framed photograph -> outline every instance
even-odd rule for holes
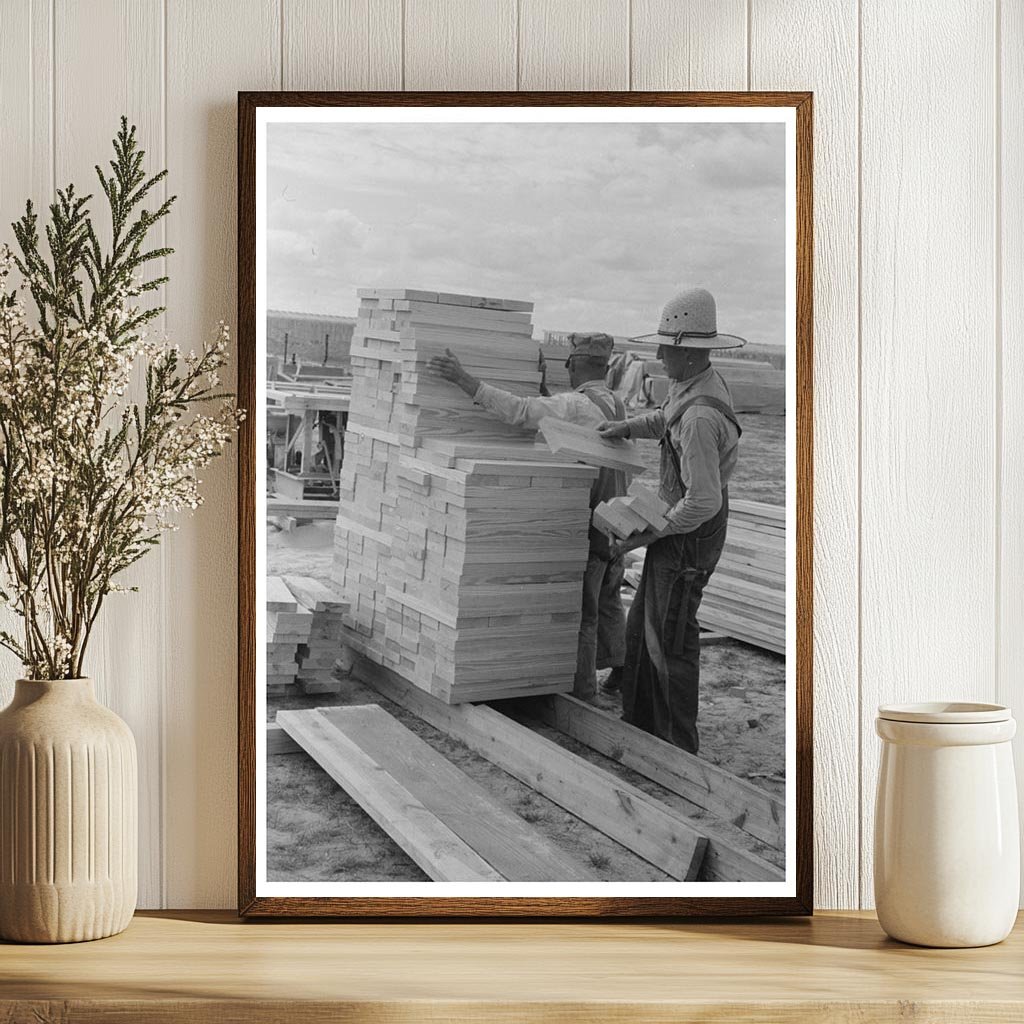
[[[239,906],[241,915],[619,917],[812,913],[812,266],[811,95],[806,93],[239,93],[239,402],[246,410],[239,465]]]

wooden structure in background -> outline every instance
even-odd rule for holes
[[[268,497],[271,501],[336,500],[338,479],[343,458],[351,388],[349,379],[301,381],[288,380],[279,376],[267,386],[267,440]]]

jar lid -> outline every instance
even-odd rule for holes
[[[980,724],[1007,721],[1011,718],[1010,708],[999,704],[962,702],[924,702],[903,704],[883,705],[878,708],[878,717],[885,720],[931,724]]]

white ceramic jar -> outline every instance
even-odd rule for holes
[[[1017,800],[1011,744],[1017,726],[1006,706],[963,702],[880,706],[875,728],[883,742],[876,806],[874,880],[876,906],[880,924],[891,937],[906,942],[931,947],[968,947],[988,945],[1005,939],[1014,924],[1019,901],[1019,841]]]

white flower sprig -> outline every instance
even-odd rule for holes
[[[105,595],[125,590],[114,578],[156,544],[162,531],[176,528],[175,513],[194,511],[201,502],[198,472],[224,451],[242,418],[231,394],[218,391],[219,373],[228,360],[228,327],[222,323],[213,341],[183,356],[175,345],[148,338],[146,327],[163,309],[142,307],[138,298],[167,279],[143,280],[143,264],[169,254],[170,249],[143,250],[146,233],[169,210],[173,197],[152,212],[135,209],[165,172],[146,178],[133,129],[122,119],[110,178],[96,168],[110,207],[113,235],[109,251],[100,246],[85,204],[70,187],[57,195],[45,233],[49,252],[44,259],[31,203],[14,227],[21,254],[0,246],[0,599],[21,618],[20,635],[0,630],[0,643],[20,657],[31,679],[80,677],[90,636]],[[144,368],[145,398],[132,387]],[[29,317],[24,293],[33,297],[36,315]]]

